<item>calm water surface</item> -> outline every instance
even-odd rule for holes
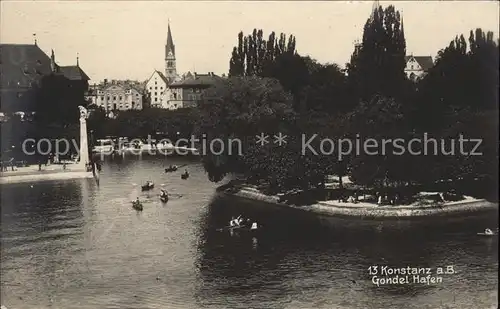
[[[278,210],[268,206],[240,200],[216,197],[214,191],[216,185],[208,181],[201,165],[187,159],[171,159],[167,162],[154,158],[112,160],[104,165],[99,187],[93,180],[83,180],[7,185],[2,186],[2,209],[1,303],[9,308],[93,308],[396,308],[498,308],[498,238],[480,238],[475,233],[487,227],[498,227],[498,214],[459,219],[387,222],[351,221],[317,216],[289,210]],[[395,267],[444,267],[452,264],[457,273],[443,277],[443,283],[435,285],[377,286],[371,282],[367,268],[372,265]],[[225,226],[232,215],[240,214],[257,219],[266,227],[256,236],[218,232],[217,228]],[[180,180],[180,172],[163,174],[165,165],[187,163],[191,176],[188,180]],[[158,201],[160,183],[173,195],[166,206]],[[138,213],[132,209],[130,201],[138,196],[145,201],[144,212]],[[155,181],[156,189],[148,193],[141,193],[138,185],[149,179]]]

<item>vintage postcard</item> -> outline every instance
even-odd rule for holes
[[[498,309],[498,172],[499,2],[491,1],[4,1],[0,2],[1,248],[1,309],[147,309],[314,309]]]

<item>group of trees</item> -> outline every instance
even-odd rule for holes
[[[200,115],[197,125],[198,133],[207,134],[209,139],[220,138],[224,140],[237,137],[244,142],[243,155],[226,152],[220,155],[208,154],[202,159],[211,181],[218,181],[230,173],[244,174],[250,182],[265,183],[270,191],[276,192],[299,188],[304,189],[321,186],[326,174],[348,175],[357,183],[373,187],[398,186],[412,184],[433,184],[441,180],[486,177],[496,180],[498,156],[497,147],[498,58],[499,54],[498,41],[494,41],[492,33],[477,29],[471,32],[467,43],[463,36],[458,37],[439,53],[434,66],[424,78],[415,82],[406,77],[404,70],[406,63],[406,45],[402,17],[393,6],[377,8],[365,24],[362,44],[356,47],[344,74],[336,64],[320,64],[308,57],[301,56],[296,50],[296,37],[272,33],[264,40],[262,30],[255,29],[248,37],[240,32],[230,60],[229,78],[207,92],[199,109]],[[302,134],[307,137],[318,136],[311,144],[311,148],[320,149],[322,137],[334,140],[349,138],[354,141],[356,137],[381,139],[423,139],[424,134],[437,140],[438,154],[412,155],[407,151],[403,154],[394,154],[394,147],[389,146],[384,154],[375,155],[351,153],[339,160],[337,148],[327,154],[302,153]],[[461,134],[465,138],[480,138],[482,142],[475,152],[482,152],[482,156],[464,155],[459,152],[458,140]],[[273,135],[279,132],[287,136],[287,144],[280,146],[273,143]],[[261,133],[269,135],[269,143],[263,146],[255,144],[255,136]],[[453,155],[442,154],[441,138],[446,149],[453,148]],[[424,144],[411,147],[413,151],[424,150]],[[475,144],[470,143],[464,148],[470,152]]]
[[[155,136],[167,137],[173,140],[177,138],[189,138],[193,132],[195,122],[198,117],[198,113],[196,109],[190,109],[186,108],[175,110],[167,110],[159,108],[146,108],[142,110],[133,110],[119,111],[115,117],[109,118],[101,107],[89,105],[90,115],[87,121],[87,127],[91,130],[95,138],[101,138],[107,136],[119,136],[145,138],[148,136],[156,137]]]

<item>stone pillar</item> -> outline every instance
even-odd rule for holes
[[[80,106],[79,105],[80,113],[80,146],[79,153],[80,159],[79,164],[79,168],[86,170],[87,164],[90,163],[88,148],[88,141],[86,121],[88,115],[87,111],[84,107]]]

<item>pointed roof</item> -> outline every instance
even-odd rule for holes
[[[158,74],[161,79],[167,84],[169,83],[168,79],[166,77],[162,72],[158,70],[154,70],[150,77],[150,78],[147,79],[146,84],[152,79],[155,74]]]
[[[214,84],[219,81],[223,79],[212,72],[207,73],[209,74],[200,74],[194,73],[194,75],[181,81],[175,82],[168,87],[173,88],[207,88],[214,85]]]
[[[173,42],[170,26],[170,23],[168,23],[167,41],[166,48],[166,54],[167,56],[170,50],[175,57],[175,46]]]
[[[48,75],[52,72],[50,64],[51,62],[50,58],[41,50],[39,46],[32,44],[0,44],[0,66],[1,70],[0,79],[0,88],[15,87],[25,87],[29,86],[31,82],[38,82],[44,75]]]
[[[59,72],[63,74],[64,76],[70,80],[80,80],[87,81],[91,79],[87,76],[87,75],[78,65],[74,66],[58,66],[59,70]]]
[[[411,59],[413,58],[421,66],[424,71],[426,71],[433,67],[434,65],[433,61],[431,56],[415,56],[409,55],[411,56],[405,56],[405,61],[407,62]]]

